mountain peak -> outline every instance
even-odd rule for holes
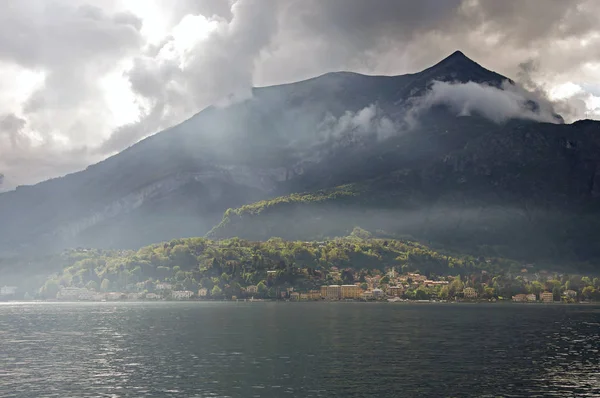
[[[504,80],[508,80],[507,78],[485,68],[465,55],[462,51],[457,50],[433,66],[421,72],[428,80],[437,79],[447,81],[457,81],[465,83],[469,81],[473,81],[479,83],[484,83],[499,87]]]
[[[465,65],[474,65],[481,66],[468,57],[461,51],[457,50],[447,57],[445,58],[436,65],[454,64]]]
[[[462,51],[458,50],[457,50],[454,52],[448,57],[446,58],[465,58],[469,59]]]

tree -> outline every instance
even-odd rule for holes
[[[449,287],[446,285],[442,287],[439,292],[439,297],[442,299],[448,299],[449,297]]]
[[[265,295],[266,294],[268,289],[266,285],[263,281],[262,281],[258,283],[257,287],[258,291],[261,295]]]
[[[345,284],[354,284],[354,273],[352,269],[347,269],[349,268],[342,270],[341,276],[342,282]]]
[[[172,275],[172,271],[169,267],[163,266],[159,266],[156,268],[157,276],[162,280],[164,280],[168,278]]]
[[[96,281],[92,280],[86,284],[86,287],[87,289],[97,291],[98,289],[98,283]]]
[[[553,300],[556,301],[560,301],[561,297],[561,290],[559,286],[554,286],[553,291],[552,289],[553,296]]]
[[[422,287],[420,287],[416,290],[415,294],[415,298],[418,300],[427,300],[430,298],[430,294]]]
[[[189,247],[188,247],[183,244],[178,244],[171,249],[170,255],[172,260],[172,264],[180,267],[185,270],[191,270],[197,266],[197,259],[192,253]]]
[[[355,227],[350,235],[352,237],[360,239],[368,239],[372,238],[372,234],[369,232],[359,227]]]
[[[586,286],[582,291],[582,295],[588,300],[590,300],[594,298],[596,294],[596,290],[591,286]]]
[[[181,282],[186,279],[186,273],[183,271],[177,271],[175,274],[175,279],[180,282]]]
[[[485,287],[483,293],[484,298],[490,299],[494,297],[495,295],[495,289],[492,287],[488,287]]]
[[[216,285],[212,288],[211,293],[211,297],[218,298],[220,298],[222,295],[222,289],[217,285]]]
[[[110,291],[110,282],[107,278],[103,279],[101,283],[100,288],[102,291],[106,292]]]
[[[40,292],[43,298],[52,299],[56,298],[57,295],[60,289],[60,286],[56,280],[53,279],[49,279],[51,280],[46,281]]]

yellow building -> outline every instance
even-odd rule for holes
[[[308,292],[308,299],[311,300],[320,300],[321,298],[321,292],[317,290],[312,290]]]
[[[361,290],[358,286],[354,285],[342,285],[341,288],[341,298],[346,299],[356,299],[360,298]]]
[[[402,286],[389,286],[387,292],[389,296],[399,297],[403,295],[404,291],[404,287]]]
[[[327,298],[327,286],[321,286],[320,290],[320,294],[321,298]]]
[[[341,286],[337,285],[331,285],[326,287],[326,298],[330,300],[336,300],[341,298]]]
[[[468,287],[463,290],[463,294],[465,298],[475,298],[477,297],[477,293],[475,289],[471,287]]]
[[[543,302],[550,303],[554,301],[553,293],[551,292],[544,292],[540,294],[540,300]]]
[[[525,294],[518,294],[514,296],[512,296],[512,300],[515,302],[523,302],[527,301],[527,295]]]

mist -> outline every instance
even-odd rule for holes
[[[375,103],[355,112],[347,111],[337,119],[329,112],[324,119],[317,127],[317,134],[325,137],[329,140],[334,140],[339,139],[349,134],[355,137],[374,135],[377,140],[383,140],[390,137],[397,132],[399,126],[388,117],[383,114],[381,109]]]
[[[496,123],[500,124],[512,119],[520,119],[551,123],[559,123],[552,108],[548,104],[537,105],[537,109],[532,109],[532,102],[540,104],[539,98],[532,93],[519,88],[512,84],[505,81],[501,88],[473,82],[461,83],[434,81],[425,95],[414,100],[407,114],[411,117],[419,116],[425,111],[436,105],[445,105],[458,116],[470,116],[476,114],[480,115]]]

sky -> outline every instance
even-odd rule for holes
[[[38,182],[82,169],[120,151],[143,138],[185,120],[209,105],[249,98],[252,87],[297,81],[329,72],[342,70],[370,74],[396,75],[423,70],[459,49],[482,66],[514,79],[528,90],[545,94],[569,123],[582,118],[600,119],[600,2],[595,0],[374,0],[5,0],[0,3],[0,191]]]

